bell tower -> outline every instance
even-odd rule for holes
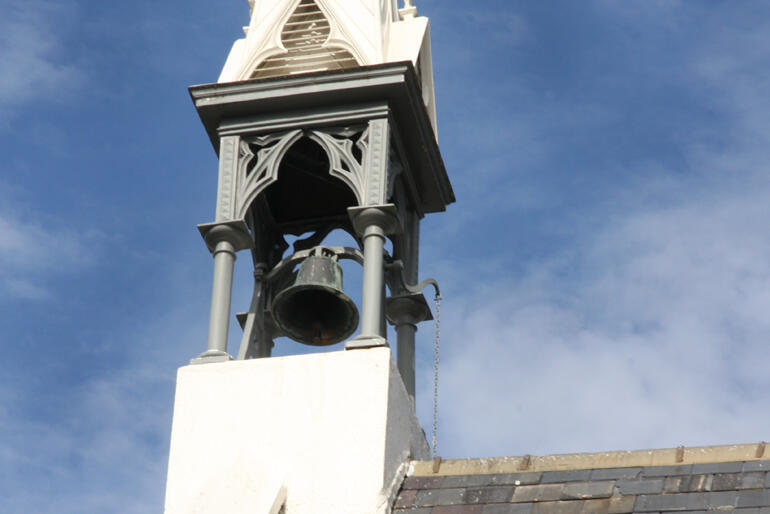
[[[427,447],[414,415],[415,325],[432,317],[421,289],[433,280],[419,281],[419,221],[427,214],[443,211],[455,198],[438,148],[428,18],[419,17],[411,0],[400,8],[396,0],[249,0],[250,18],[244,37],[235,41],[217,83],[190,87],[191,97],[219,160],[215,218],[198,227],[213,258],[214,272],[207,348],[179,372],[165,512],[257,512],[253,506],[273,502],[289,514],[317,512],[388,512],[388,488],[409,457],[427,456]],[[252,301],[237,317],[244,332],[235,352],[227,347],[235,255],[249,251],[254,272]],[[330,499],[319,487],[334,487],[319,467],[316,474],[295,469],[299,459],[314,469],[327,458],[335,458],[372,498]],[[323,346],[344,342],[344,352],[270,358],[275,339],[284,335],[305,344]],[[340,259],[349,259],[362,265],[361,309],[343,292]],[[249,474],[248,507],[238,511],[222,476]],[[327,246],[323,241],[336,229],[352,235],[356,247]],[[329,436],[307,451],[297,449],[314,438],[296,428],[307,425]],[[386,335],[386,319],[397,328],[397,365],[393,363]],[[290,247],[286,237],[298,237]]]

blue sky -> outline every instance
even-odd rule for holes
[[[458,201],[444,214],[430,216],[423,224],[422,275],[438,277],[444,291],[439,452],[449,458],[756,442],[767,439],[770,343],[770,94],[770,2],[609,0],[495,1],[419,0],[417,7],[432,20],[440,144]],[[0,508],[3,512],[122,513],[158,512],[163,500],[175,371],[205,347],[212,262],[194,226],[213,219],[217,163],[185,87],[215,81],[231,44],[248,18],[246,0],[134,2],[0,0],[0,321],[3,355],[0,367]],[[430,425],[432,326],[419,330],[418,412],[425,427]],[[239,267],[233,310],[243,310],[249,301],[248,269]],[[282,353],[302,352],[301,346],[283,345]]]

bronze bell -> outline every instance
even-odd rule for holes
[[[305,344],[319,346],[325,346],[337,343],[346,339],[357,329],[359,317],[355,303],[342,291],[342,269],[333,258],[323,256],[311,255],[302,262],[293,285],[279,292],[274,299],[272,311],[276,323],[288,337]]]

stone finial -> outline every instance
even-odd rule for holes
[[[417,16],[417,9],[414,5],[413,0],[404,0],[404,7],[398,11],[403,19],[408,19],[413,18]]]

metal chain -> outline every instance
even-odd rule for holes
[[[434,379],[433,412],[432,455],[434,459],[438,456],[437,449],[438,412],[438,392],[439,370],[439,352],[440,330],[440,313],[441,295],[437,292],[435,299],[436,312],[435,325],[434,367]]]

